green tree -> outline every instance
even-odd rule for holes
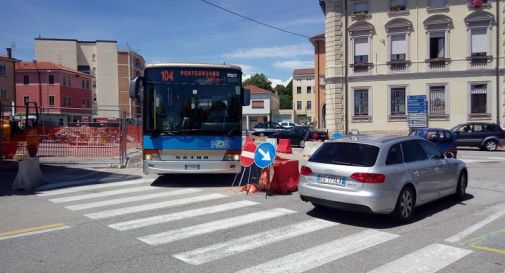
[[[281,85],[276,85],[275,90],[279,97],[280,101],[280,109],[292,109],[292,81],[290,81],[287,86]]]
[[[249,78],[244,81],[243,82],[243,86],[253,85],[266,90],[273,91],[272,84],[272,82],[268,80],[268,78],[262,73],[256,73]]]

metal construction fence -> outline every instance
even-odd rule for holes
[[[0,141],[0,155],[2,159],[20,159],[30,156],[38,156],[42,162],[61,163],[103,163],[124,166],[127,162],[128,155],[140,151],[142,144],[142,119],[127,117],[124,112],[109,110],[105,117],[87,116],[83,115],[78,112],[72,114],[72,109],[54,108],[49,109],[38,108],[38,114],[32,106],[28,111],[17,111],[13,116],[11,111],[5,108],[0,111],[0,117],[2,124],[2,129]]]

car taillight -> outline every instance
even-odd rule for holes
[[[457,147],[455,146],[451,146],[446,149],[449,151],[456,151],[457,149]]]
[[[311,168],[304,166],[302,166],[300,170],[300,174],[306,176],[313,174],[312,170],[311,169]]]
[[[355,173],[350,176],[355,180],[364,183],[383,183],[385,180],[385,175],[381,174],[367,173]]]

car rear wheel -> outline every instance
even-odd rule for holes
[[[468,177],[466,172],[464,170],[462,173],[461,171],[458,181],[455,196],[458,200],[464,200],[464,199],[466,195],[466,190],[468,183]]]
[[[408,222],[412,219],[414,208],[415,201],[414,192],[411,187],[406,186],[408,187],[404,187],[400,193],[393,215],[397,220],[404,223]]]
[[[487,140],[484,144],[484,149],[488,151],[495,151],[497,149],[498,143],[494,140]]]
[[[264,137],[265,135],[265,133],[260,133],[259,135],[260,137]]]

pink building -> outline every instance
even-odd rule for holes
[[[66,124],[68,122],[78,122],[85,118],[91,118],[92,112],[92,88],[93,76],[78,71],[67,67],[49,62],[20,62],[16,63],[16,105],[20,106],[24,106],[26,102],[36,102],[45,121],[52,121]],[[18,107],[17,111],[23,111],[21,107]],[[36,112],[31,108],[30,113]]]

